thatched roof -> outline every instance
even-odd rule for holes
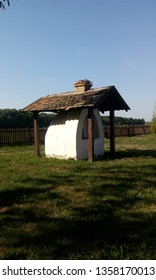
[[[72,91],[63,93],[48,95],[40,98],[29,105],[22,110],[24,112],[30,111],[31,112],[58,112],[62,110],[68,110],[78,108],[86,108],[90,107],[94,108],[98,108],[101,112],[113,110],[126,110],[126,111],[130,109],[115,87],[116,86],[112,86],[97,88],[88,88],[93,84],[87,80],[81,80],[74,85],[78,88],[74,91]],[[86,87],[83,88],[84,84]],[[87,82],[87,87],[86,85]]]

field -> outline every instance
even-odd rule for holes
[[[42,146],[42,155],[39,159],[34,157],[34,150],[33,146],[5,147],[0,147],[0,259],[107,259],[156,259],[156,135],[149,134],[140,136],[116,138],[116,158],[113,160],[109,158],[108,145],[108,140],[106,140],[106,151],[105,158],[91,163],[84,161],[50,159],[45,158]]]

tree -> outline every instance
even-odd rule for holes
[[[6,5],[10,6],[10,0],[3,0],[1,1],[0,2],[0,8],[5,10],[5,5],[8,4]],[[4,4],[4,2],[5,2],[5,3]]]
[[[116,115],[115,120],[115,125],[140,125],[145,124],[145,120],[143,118],[141,119],[128,118],[124,117],[117,117]],[[102,121],[104,125],[109,125],[110,121],[109,116],[102,116]]]
[[[21,112],[20,110],[12,109],[0,109],[0,129],[17,128],[33,128],[34,126],[34,118],[33,114],[29,112],[25,113]],[[54,114],[52,113],[50,114],[42,113],[40,114],[39,115],[39,127],[48,127],[50,124],[54,116]]]
[[[151,128],[151,132],[155,134],[156,134],[156,103],[153,110],[152,120],[150,128]]]

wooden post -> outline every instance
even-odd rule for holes
[[[39,123],[38,116],[38,112],[35,111],[34,114],[34,137],[35,151],[35,155],[36,157],[40,156],[39,141]]]
[[[115,155],[115,132],[114,117],[114,110],[110,110],[110,153],[111,157],[114,157]]]
[[[94,146],[93,131],[93,110],[92,108],[88,108],[88,161],[93,162],[94,160]]]

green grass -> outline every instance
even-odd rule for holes
[[[0,147],[0,259],[156,259],[156,143],[156,135],[151,134],[142,136],[117,138],[116,143],[117,152],[115,160],[109,160],[108,139],[105,144],[106,148],[105,159],[90,163],[86,161],[62,160],[45,158],[42,146],[42,155],[39,159],[34,157],[34,148],[29,146],[23,147]]]

